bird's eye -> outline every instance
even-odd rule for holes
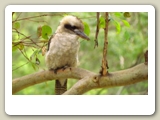
[[[73,26],[72,27],[73,29],[77,29],[79,27]]]

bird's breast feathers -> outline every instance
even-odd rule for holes
[[[53,38],[51,39],[49,51],[46,54],[46,60],[45,58],[48,67],[49,69],[53,68],[51,69],[56,69],[58,67],[62,67],[66,65],[70,66],[74,66],[73,67],[77,65],[78,61],[78,56],[79,44],[78,37],[74,35],[55,34]]]

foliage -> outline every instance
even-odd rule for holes
[[[94,49],[94,39],[96,28],[96,13],[91,12],[87,13],[81,13],[75,12],[77,13],[16,13],[12,14],[12,59],[12,66],[13,78],[19,77],[39,71],[47,69],[45,65],[44,56],[47,47],[47,43],[49,38],[55,31],[59,23],[63,16],[67,14],[72,15],[78,16],[83,21],[85,30],[83,31],[90,37],[91,41],[87,41],[80,39],[81,46],[79,51],[80,67],[98,73],[101,67],[102,53],[104,37],[104,32],[105,20],[104,15],[105,14],[101,13],[100,20],[100,29],[98,37],[99,46]],[[108,33],[108,42],[109,40],[108,49],[108,56],[109,72],[117,71],[131,67],[139,63],[145,62],[144,61],[143,53],[147,50],[148,46],[148,13],[143,13],[116,12],[110,13],[110,17]],[[136,94],[140,92],[146,91],[148,88],[148,82],[143,82],[135,84],[129,86],[125,86],[106,89],[100,89],[92,90],[84,94]],[[54,81],[38,84],[34,86],[29,87],[17,93],[18,94],[54,94]],[[77,80],[68,80],[68,88],[70,88]]]

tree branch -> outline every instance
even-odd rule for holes
[[[94,48],[98,47],[98,40],[99,28],[99,17],[100,13],[98,11],[97,14],[97,25],[96,29],[95,40],[94,39],[95,43]]]
[[[75,95],[82,94],[92,89],[101,88],[108,88],[117,86],[121,86],[133,84],[139,82],[146,80],[148,80],[148,66],[143,63],[144,64],[140,64],[132,68],[124,70],[111,73],[107,74],[109,75],[103,76],[94,75],[92,76],[87,76],[80,80],[70,89],[63,94],[65,95]]]
[[[63,71],[64,70],[58,70],[56,75],[54,72],[54,71],[47,70],[34,73],[34,74],[27,75],[22,77],[13,79],[12,84],[12,94],[14,94],[19,91],[27,87],[40,83],[53,80],[61,78],[68,78],[81,79],[89,74],[89,75],[93,75],[96,74],[89,71],[83,69],[77,68],[68,68]]]
[[[12,23],[23,20],[27,20],[40,17],[51,16],[62,16],[64,14],[41,14],[43,15],[34,16],[23,18],[17,19],[13,21],[12,22]],[[12,15],[13,15],[13,14],[12,13]]]
[[[47,81],[54,80],[60,78],[67,78],[82,79],[77,82],[77,83],[73,85],[74,86],[63,94],[66,95],[77,95],[82,94],[92,89],[99,88],[106,88],[118,86],[122,86],[132,84],[143,81],[148,79],[148,65],[146,65],[143,63],[132,68],[115,72],[110,73],[106,76],[101,76],[98,74],[79,68],[68,68],[63,71],[64,70],[58,70],[56,75],[53,71],[42,71],[32,74],[17,78],[12,81],[12,94],[13,94],[23,89],[32,85],[33,85]]]
[[[109,24],[108,17],[108,12],[106,12],[105,15],[105,22],[104,35],[104,44],[103,53],[102,64],[101,68],[102,66],[102,70],[101,74],[103,75],[107,75],[108,74],[108,70],[106,69],[110,68],[108,66],[107,56],[108,46],[108,37],[107,39],[108,35],[108,22]]]

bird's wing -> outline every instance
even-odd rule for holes
[[[52,39],[55,35],[54,33],[50,38],[48,42],[48,46],[47,51],[49,51],[50,45]]]

